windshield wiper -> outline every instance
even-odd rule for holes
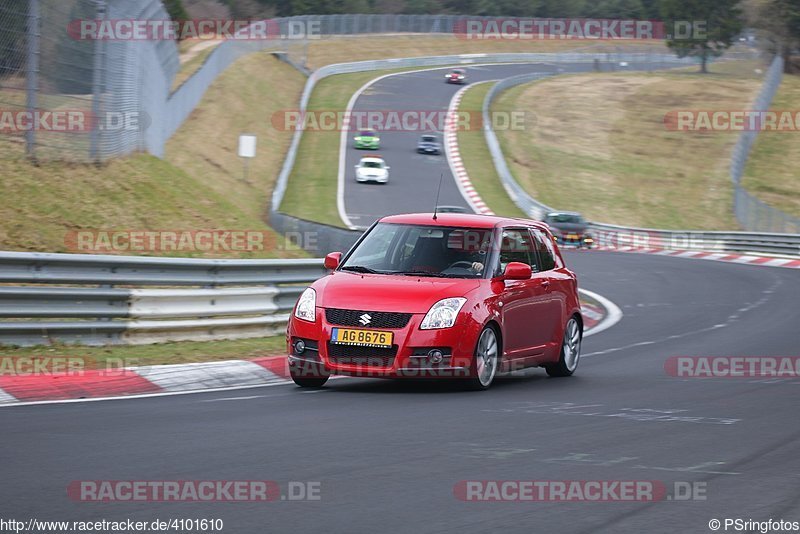
[[[344,266],[340,270],[360,273],[373,274],[383,274],[382,272],[363,266]]]
[[[402,271],[398,272],[394,272],[391,274],[396,274],[406,276],[434,277],[441,278],[462,278],[462,276],[451,274],[429,272],[427,271]]]

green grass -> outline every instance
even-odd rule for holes
[[[265,223],[271,190],[291,135],[273,128],[269,119],[273,113],[296,106],[304,81],[303,76],[267,53],[258,53],[241,59],[212,85],[203,101],[168,144],[166,160],[142,154],[114,160],[102,166],[47,161],[36,167],[24,158],[22,140],[5,136],[0,147],[0,250],[56,252],[74,252],[65,241],[71,232],[84,230],[119,231],[161,230],[184,231],[211,229],[266,232],[267,251],[221,251],[216,254],[181,252],[166,255],[232,257],[305,257],[306,253],[288,245]],[[238,134],[247,132],[259,136],[259,155],[252,163],[249,180],[244,180],[242,163],[237,154]],[[160,255],[159,251],[148,251],[147,255]]]
[[[505,191],[496,172],[482,129],[465,129],[458,132],[459,150],[464,164],[468,171],[471,182],[485,203],[498,215],[517,217],[526,217],[525,213],[516,206]],[[494,83],[480,83],[471,87],[466,91],[459,107],[459,111],[470,113],[470,116],[480,115],[482,110],[485,97]]]
[[[0,357],[34,357],[85,358],[87,369],[92,362],[99,368],[105,368],[106,362],[124,362],[125,366],[153,365],[248,359],[285,354],[285,336],[210,342],[181,342],[140,346],[119,346],[93,347],[65,345],[20,348],[0,347]]]
[[[493,109],[519,110],[535,114],[535,130],[497,132],[514,177],[535,198],[556,208],[582,211],[589,219],[622,225],[664,228],[731,229],[737,226],[732,213],[732,189],[728,173],[731,152],[737,138],[735,133],[668,132],[663,123],[666,112],[681,109],[746,109],[760,88],[760,79],[752,70],[753,65],[742,62],[711,65],[712,74],[700,75],[693,72],[620,73],[561,76],[513,88],[502,95]]]
[[[800,179],[798,179],[798,168],[800,168],[800,132],[771,132],[765,131],[758,135],[746,167],[742,183],[745,188],[763,201],[787,213],[800,217]],[[794,115],[800,107],[800,77],[785,75],[782,83],[770,108],[774,110],[789,111]]]

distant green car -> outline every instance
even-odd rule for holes
[[[360,131],[359,135],[354,138],[354,148],[359,149],[365,149],[378,150],[380,147],[380,138],[376,132],[370,130]]]

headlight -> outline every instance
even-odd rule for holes
[[[298,301],[295,311],[295,317],[310,322],[315,322],[316,294],[315,289],[309,288],[303,292]]]
[[[421,323],[420,329],[427,330],[449,328],[453,326],[460,310],[466,302],[467,298],[448,298],[440,301],[433,305]]]

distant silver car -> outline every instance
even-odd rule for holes
[[[436,210],[438,214],[439,213],[458,213],[471,214],[474,212],[467,208],[459,206],[437,206]]]
[[[421,136],[420,140],[417,145],[417,152],[423,154],[432,154],[437,155],[441,154],[442,146],[437,135],[430,134],[426,134]]]

